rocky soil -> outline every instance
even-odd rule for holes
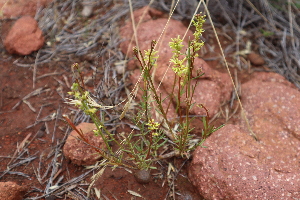
[[[54,1],[32,1],[0,2],[1,16],[0,101],[0,150],[0,199],[147,199],[300,199],[300,96],[298,74],[300,66],[295,61],[298,57],[291,48],[297,48],[298,34],[296,30],[294,40],[285,38],[279,33],[269,40],[266,36],[249,28],[248,32],[229,30],[227,24],[216,27],[229,65],[228,69],[224,63],[210,24],[206,23],[203,37],[205,44],[194,64],[206,74],[196,80],[200,83],[196,88],[194,101],[203,104],[207,107],[215,125],[226,124],[223,128],[212,134],[205,142],[203,147],[198,147],[190,160],[171,158],[156,163],[157,169],[147,173],[131,169],[119,168],[114,170],[100,166],[101,157],[91,148],[78,139],[76,132],[70,130],[62,115],[68,115],[83,131],[94,145],[101,148],[103,144],[102,139],[93,135],[94,126],[86,115],[65,103],[73,79],[70,65],[77,61],[82,68],[87,87],[99,101],[107,105],[115,105],[125,98],[132,85],[136,83],[140,75],[138,62],[132,58],[132,47],[138,45],[141,51],[149,49],[152,40],[157,38],[159,55],[154,80],[163,98],[168,96],[173,83],[174,75],[169,67],[169,60],[172,54],[168,46],[171,38],[186,34],[184,45],[192,35],[192,28],[186,32],[188,20],[168,19],[168,13],[163,11],[164,5],[160,11],[148,6],[143,7],[141,2],[135,2],[135,11],[132,16],[138,27],[135,34],[132,21],[128,18],[129,6],[117,3],[85,1],[81,4],[74,1],[66,1],[60,5]],[[108,126],[115,135],[131,132],[133,125],[128,119],[118,122],[118,116],[123,108],[118,108],[111,112],[105,112]],[[276,64],[281,66],[284,59],[273,49],[268,52],[263,46],[277,41],[284,47],[283,55],[291,54],[287,67],[278,70],[282,75],[273,72]],[[200,108],[194,107],[190,114],[195,117],[193,134],[201,136],[201,116],[205,114]],[[37,9],[43,7],[51,14],[36,18]],[[50,17],[56,12],[62,12],[53,25]],[[176,119],[177,115],[175,108],[170,108],[169,118]],[[243,36],[237,45],[235,36],[237,32]],[[210,7],[215,20],[219,18],[214,9]],[[126,14],[121,15],[121,10],[127,8]],[[114,40],[115,34],[119,38]]]

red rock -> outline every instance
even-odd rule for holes
[[[133,14],[136,26],[139,23],[145,22],[150,20],[164,17],[165,14],[164,13],[160,11],[155,9],[148,6],[146,6],[140,9],[136,10],[135,10]]]
[[[292,84],[292,83],[288,81],[281,75],[276,73],[263,72],[259,72],[257,73],[253,73],[253,77],[255,77],[251,80],[257,80],[263,82],[267,82],[276,83],[274,82],[280,83],[284,85],[292,88],[296,88],[296,86]]]
[[[206,140],[204,144],[207,148],[198,147],[194,153],[193,160],[189,169],[189,176],[191,181],[197,188],[200,194],[206,199],[296,199],[300,199],[300,166],[299,162],[300,156],[300,111],[299,107],[300,103],[300,91],[293,86],[279,75],[272,73],[257,73],[252,80],[246,83],[242,84],[242,92],[241,99],[252,131],[256,134],[258,141],[251,136],[247,124],[242,120],[238,125],[227,125],[213,134]]]
[[[96,163],[100,158],[101,160],[101,155],[95,150],[86,144],[82,141],[76,138],[80,138],[77,132],[73,130],[68,137],[64,146],[63,149],[64,156],[68,159],[74,164],[79,165],[92,165]],[[101,136],[95,136],[93,130],[97,130],[95,124],[91,123],[82,123],[77,126],[77,129],[81,129],[86,138],[89,140],[90,144],[101,149],[106,150],[106,147],[104,142]]]
[[[247,113],[248,118],[250,118],[254,130],[258,135],[259,138],[261,133],[263,138],[266,132],[270,128],[275,131],[276,129],[280,130],[283,128],[290,134],[300,139],[300,111],[299,107],[300,103],[300,93],[298,89],[280,75],[273,73],[268,73],[264,72],[262,73],[256,73],[260,75],[258,75],[252,80],[242,85],[242,97],[241,95],[243,106]],[[274,126],[270,127],[263,127],[264,125],[263,121],[270,126],[274,123]]]
[[[5,39],[4,44],[7,51],[12,54],[27,55],[33,52],[34,51],[36,51],[42,47],[44,43],[44,39],[42,31],[39,28],[37,23],[35,19],[29,16],[25,16],[16,21]]]
[[[133,12],[136,25],[140,19],[141,21],[137,29],[137,34],[138,46],[141,51],[148,50],[150,47],[151,41],[161,39],[158,41],[157,48],[159,57],[157,61],[157,67],[155,73],[155,81],[157,86],[161,82],[162,82],[160,90],[161,90],[162,96],[168,96],[172,90],[175,76],[171,67],[169,67],[169,60],[173,55],[172,51],[169,47],[170,38],[177,38],[178,35],[182,36],[185,35],[186,27],[180,22],[172,19],[169,21],[164,33],[160,39],[160,37],[168,20],[164,18],[153,20],[152,16],[154,12],[147,7]],[[214,115],[218,110],[222,102],[229,99],[232,89],[232,88],[228,74],[223,74],[213,69],[203,60],[197,57],[194,62],[196,70],[201,68],[205,74],[205,75],[198,80],[199,84],[196,89],[193,101],[199,104],[203,104],[208,108],[211,115]],[[133,23],[129,22],[121,29],[120,33],[121,37],[125,40],[120,46],[123,52],[124,53],[131,57],[133,56],[132,49],[136,44],[134,40],[130,43],[133,35],[132,24]],[[204,110],[194,106],[190,113],[205,114]],[[188,31],[183,44],[187,47],[188,38],[193,38],[192,32]],[[137,61],[131,64],[130,68],[133,69],[133,65],[138,66],[139,64]],[[173,93],[177,94],[178,90],[176,87]],[[141,18],[145,12],[144,19]],[[138,78],[131,78],[136,80]],[[172,102],[175,102],[174,98]]]
[[[194,153],[194,157],[189,169],[189,177],[191,181],[197,188],[200,194],[206,199],[243,199],[247,200],[254,199],[296,199],[300,197],[299,189],[300,185],[299,147],[300,141],[290,135],[280,133],[284,128],[278,130],[278,132],[273,132],[274,129],[270,130],[270,134],[266,134],[266,137],[257,142],[248,132],[242,130],[236,125],[226,125],[225,127],[216,132],[203,143],[207,148],[198,147]]]
[[[203,104],[209,111],[210,115],[214,114],[219,110],[220,104],[222,101],[221,91],[220,87],[214,82],[209,80],[202,79],[204,80],[200,80],[196,88],[196,90],[192,100],[192,103],[196,105]],[[204,109],[198,106],[194,106],[190,112],[191,114],[200,115],[206,115],[206,113]],[[195,82],[194,80],[191,85],[195,85],[196,80]]]
[[[0,7],[3,15],[0,15],[0,19],[5,18],[13,18],[28,15],[32,17],[34,17],[38,8],[40,7],[44,7],[51,2],[53,1],[51,0],[5,0],[0,0]]]
[[[3,200],[22,200],[23,198],[23,197],[28,190],[28,188],[24,186],[21,186],[17,184],[14,182],[8,181],[10,182],[0,182],[0,199]]]
[[[253,53],[248,54],[247,57],[251,63],[251,64],[256,65],[258,66],[263,65],[265,64],[265,60],[258,54],[251,52]]]

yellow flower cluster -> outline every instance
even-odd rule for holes
[[[170,48],[174,51],[172,51],[173,55],[170,61],[173,65],[172,70],[180,77],[185,77],[188,73],[189,71],[187,63],[186,65],[186,60],[191,58],[190,57],[190,52],[194,52],[192,56],[197,58],[198,54],[196,53],[204,44],[205,43],[201,40],[201,36],[204,31],[203,26],[204,21],[205,23],[205,17],[207,16],[203,15],[199,14],[200,15],[196,15],[194,21],[193,19],[193,24],[196,28],[196,30],[194,34],[194,39],[189,43],[188,52],[187,54],[183,53],[182,52],[182,48],[184,47],[183,42],[179,35],[177,38],[173,38],[170,40],[172,40],[169,44]],[[180,56],[181,57],[184,56],[181,60]]]
[[[154,119],[150,119],[148,123],[145,125],[147,125],[149,130],[153,131],[158,130],[158,129],[160,125],[159,123],[154,121]],[[157,136],[160,134],[157,132],[153,132],[152,134],[153,136]]]

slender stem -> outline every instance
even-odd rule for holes
[[[150,77],[147,78],[149,79],[147,79],[150,84],[150,89],[153,93],[154,98],[161,113],[164,119],[168,126],[169,130],[171,134],[172,135],[167,135],[172,138],[169,139],[175,140],[174,139],[174,134],[170,124],[170,122],[167,118],[166,112],[165,111],[162,105],[161,99],[159,97],[156,91],[156,88],[155,88],[153,83]]]
[[[148,87],[153,93],[153,97],[157,104],[158,108],[160,111],[164,119],[168,126],[169,131],[171,134],[171,135],[169,134],[170,139],[174,140],[174,134],[170,124],[170,122],[167,118],[166,112],[165,111],[162,105],[161,99],[159,97],[157,93],[156,89],[150,76],[150,73],[147,73],[147,69],[146,71],[144,67],[142,67],[143,72],[145,76],[145,81],[149,82],[148,83]],[[142,52],[138,51],[134,51],[134,53],[136,57],[141,65],[141,66],[145,66],[145,63],[141,61],[140,57],[138,56],[138,52],[141,54],[141,53]]]
[[[147,160],[149,158],[152,144],[153,136],[153,131],[150,132],[150,137],[149,144],[146,157],[144,158]]]

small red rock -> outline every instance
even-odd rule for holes
[[[258,54],[251,52],[253,53],[248,54],[247,57],[251,63],[251,64],[256,65],[258,66],[263,65],[265,64],[265,60]]]
[[[37,21],[33,18],[29,16],[25,16],[17,20],[9,32],[6,38],[5,37],[4,45],[7,51],[12,54],[27,55],[28,55],[34,51],[36,51],[42,47],[44,43],[44,39],[43,34],[41,30],[38,26],[38,25]]]
[[[79,136],[77,132],[73,130],[68,137],[64,146],[63,149],[64,156],[68,159],[74,164],[79,165],[92,165],[96,163],[101,157],[101,156],[98,152],[82,141],[76,138],[80,137]],[[81,123],[76,127],[77,129],[82,131],[86,138],[89,140],[90,144],[101,149],[107,150],[103,140],[100,136],[95,136],[93,130],[97,130],[95,124],[91,123]]]
[[[0,199],[3,200],[22,200],[23,198],[23,197],[28,189],[27,187],[18,185],[14,182],[8,181],[10,182],[0,182]]]
[[[151,179],[151,175],[149,170],[139,170],[135,173],[134,177],[135,176],[137,182],[143,184],[149,183]]]
[[[37,9],[43,7],[47,6],[47,4],[51,3],[53,0],[7,0],[0,0],[0,6],[2,15],[0,15],[0,19],[2,19],[13,18],[22,16],[29,15],[33,17],[35,16]]]
[[[44,7],[48,6],[46,5],[50,3],[54,0],[16,0],[14,1],[0,0],[0,5],[1,11],[3,15],[1,17],[0,15],[0,19],[11,18],[18,17],[22,16],[29,15],[33,17],[35,15],[38,8]]]

